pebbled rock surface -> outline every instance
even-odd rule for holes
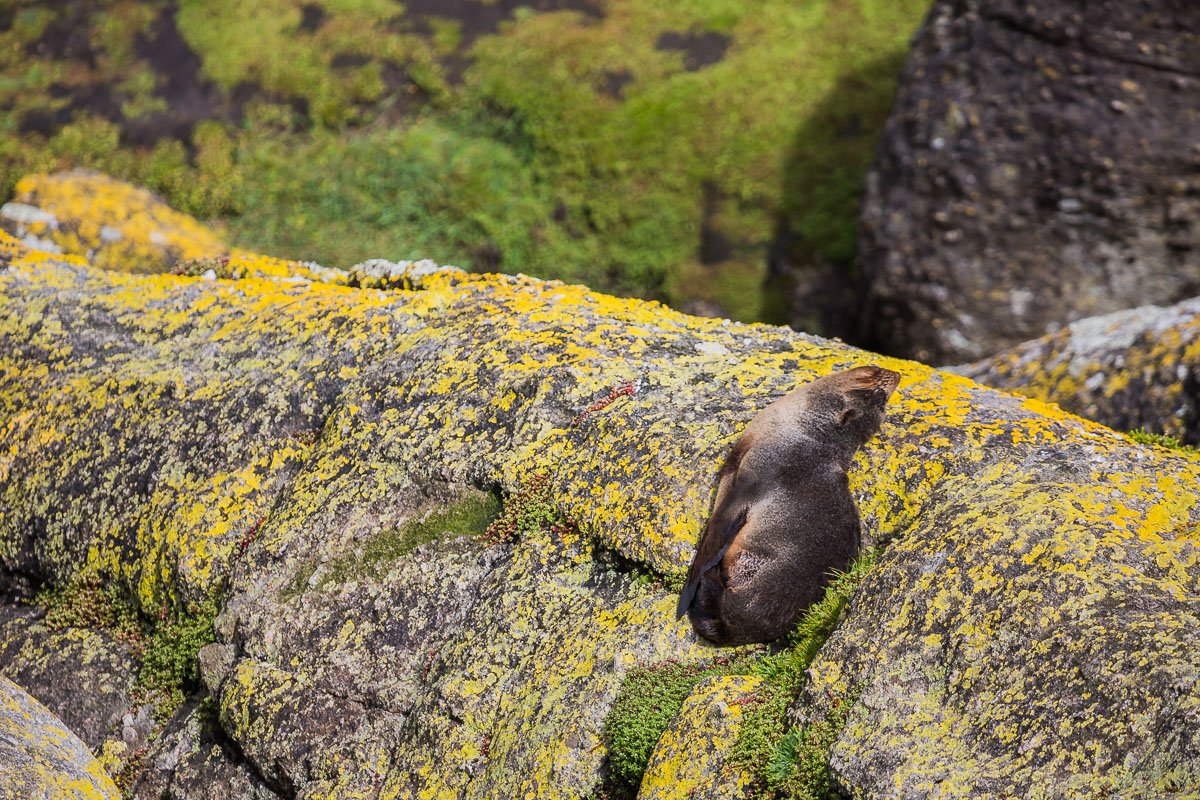
[[[997,0],[939,0],[917,36],[866,189],[859,243],[865,279],[862,335],[881,349],[932,363],[954,363],[980,358],[1050,332],[1066,322],[1148,303],[1171,304],[1200,293],[1200,69],[1200,5],[1188,0]]]
[[[144,733],[132,721],[137,718],[139,709],[132,696],[136,677],[135,661],[128,644],[118,641],[104,631],[81,627],[53,630],[43,623],[41,613],[32,606],[0,604],[0,672],[32,693],[55,714],[93,750],[98,750],[107,739],[121,739],[134,749],[142,744]]]
[[[955,369],[960,373],[989,386],[1056,403],[1068,410],[1120,430],[1142,429],[1171,436],[1191,445],[1200,444],[1200,300],[1190,300],[1168,307],[1147,306],[1079,321],[1055,333],[1020,345],[1010,351]]]
[[[1167,796],[1200,790],[1200,625],[1197,619],[1200,460],[1146,446],[1035,400],[1010,396],[916,363],[895,361],[783,329],[692,318],[651,303],[617,299],[559,283],[398,267],[359,287],[264,277],[231,280],[109,272],[0,240],[0,564],[34,583],[107,577],[148,609],[218,593],[225,598],[215,638],[198,659],[223,741],[220,758],[154,756],[155,782],[186,781],[205,763],[286,798],[587,797],[604,777],[603,719],[627,668],[639,662],[704,659],[714,653],[673,617],[673,592],[638,573],[682,574],[707,514],[724,451],[756,411],[804,380],[858,363],[881,363],[905,376],[880,434],[858,454],[850,479],[869,539],[890,541],[816,662],[795,718],[815,720],[855,698],[831,752],[835,779],[849,792],[874,797],[1055,796],[1064,785],[1080,795]],[[543,480],[546,500],[575,524],[496,544],[464,531],[409,543],[410,524],[500,489],[509,501]],[[657,774],[702,775],[718,763],[684,715],[653,762]],[[722,702],[720,682],[689,707]]]
[[[279,800],[279,797],[244,760],[224,734],[207,704],[190,704],[183,707],[169,722],[148,754],[128,795],[134,800]]]
[[[0,800],[118,800],[120,795],[112,781],[86,746],[50,712],[16,684],[0,674]]]

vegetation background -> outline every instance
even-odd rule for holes
[[[853,269],[859,194],[909,41],[929,0],[640,0],[631,3],[602,0],[255,0],[75,0],[54,3],[10,0],[0,6],[0,199],[23,174],[85,166],[147,185],[176,207],[223,226],[231,243],[280,256],[344,267],[367,258],[417,259],[563,279],[618,293],[659,299],[695,312],[783,322],[782,291],[770,283],[772,260],[826,269]]]

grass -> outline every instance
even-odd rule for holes
[[[813,800],[830,796],[829,752],[854,702],[854,697],[837,698],[826,718],[803,729],[789,726],[786,712],[807,680],[806,671],[838,623],[851,598],[874,565],[879,550],[867,550],[828,586],[823,599],[806,610],[782,651],[761,657],[753,655],[725,656],[706,663],[684,664],[672,661],[634,668],[626,675],[602,732],[609,751],[610,781],[603,793],[613,799],[634,797],[655,746],[694,688],[707,677],[731,674],[755,674],[765,679],[756,703],[749,704],[730,759],[753,775],[752,799],[785,798],[789,800]]]
[[[13,0],[11,26],[0,38],[0,196],[25,172],[87,166],[148,185],[183,210],[224,223],[234,243],[288,257],[346,266],[369,257],[435,260],[477,270],[519,271],[672,302],[712,301],[742,320],[780,316],[763,284],[767,248],[785,231],[789,260],[802,267],[849,269],[853,259],[859,194],[911,35],[929,0],[768,0],[752,8],[729,0],[604,2],[601,15],[524,10],[493,30],[467,31],[468,21],[437,15],[411,18],[391,0],[344,0],[307,4],[321,9],[308,25],[303,0],[265,0],[247,14],[231,14],[232,0],[183,0],[174,11],[140,0],[103,7],[74,0],[52,16],[31,0]],[[172,79],[204,97],[208,115],[179,140],[129,133],[160,124]],[[725,36],[717,61],[690,69],[681,50],[657,46],[665,34]],[[178,59],[168,76],[139,49],[162,29],[174,30],[198,60]],[[88,44],[84,51],[38,50],[70,33]]]

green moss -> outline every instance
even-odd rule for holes
[[[200,688],[200,679],[197,655],[201,648],[215,640],[214,623],[218,608],[217,600],[210,599],[200,604],[189,606],[185,612],[174,615],[153,628],[146,639],[138,679],[139,686],[155,698],[155,718],[161,725],[182,705],[185,695]]]
[[[383,529],[368,539],[359,552],[348,554],[319,566],[315,563],[304,565],[283,592],[283,599],[292,599],[302,593],[319,567],[322,573],[317,586],[340,584],[357,577],[381,578],[392,564],[422,545],[447,536],[482,536],[501,511],[499,499],[492,493],[476,492],[453,504],[410,521],[401,526]]]
[[[214,622],[218,609],[218,600],[211,598],[200,604],[190,606],[183,612],[171,613],[164,609],[157,618],[140,617],[134,604],[114,585],[103,586],[97,581],[82,581],[65,586],[44,589],[35,596],[34,603],[45,609],[45,624],[55,630],[75,627],[103,630],[132,645],[132,653],[140,662],[137,681],[139,692],[155,703],[155,718],[162,725],[183,702],[185,695],[199,689],[198,650],[215,639]]]
[[[794,800],[832,800],[841,796],[833,787],[829,770],[830,751],[844,725],[854,702],[854,698],[841,698],[835,700],[831,711],[826,717],[809,725],[792,727],[777,744],[764,771],[765,783],[774,790],[774,795]]]
[[[136,607],[114,587],[101,585],[94,581],[83,581],[60,587],[46,587],[34,597],[34,604],[45,609],[45,624],[52,629],[82,627],[105,630],[125,639],[137,639],[141,635]]]
[[[1139,444],[1157,446],[1179,451],[1190,454],[1195,454],[1199,452],[1196,447],[1185,444],[1174,436],[1158,433],[1152,433],[1140,428],[1126,433],[1127,438]]]
[[[730,657],[724,656],[708,663],[682,663],[670,661],[634,668],[626,675],[603,728],[603,736],[608,748],[609,781],[605,788],[605,796],[613,798],[631,798],[635,796],[653,750],[665,730],[696,686],[704,679],[716,675],[737,674],[749,668],[748,656]]]

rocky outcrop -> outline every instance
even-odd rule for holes
[[[1200,276],[1200,152],[1194,132],[1200,128],[1200,5],[1185,0],[992,2],[940,0],[917,37],[867,185],[860,241],[867,295],[863,321],[867,339],[882,349],[937,364],[977,359],[1053,331],[1066,322],[1148,303],[1174,303],[1197,294]]]
[[[336,282],[343,273],[315,265],[266,257],[227,245],[216,230],[168,206],[160,197],[144,188],[89,170],[80,169],[50,174],[27,175],[16,184],[13,200],[0,206],[0,228],[36,251],[85,257],[93,266],[133,273],[181,272],[201,276],[219,271],[229,277],[319,278]]]
[[[216,596],[224,607],[198,665],[213,712],[181,710],[142,771],[148,786],[185,785],[209,762],[247,797],[582,797],[599,788],[607,773],[606,713],[635,664],[710,662],[715,652],[674,617],[672,584],[685,570],[711,501],[716,470],[728,446],[757,410],[804,380],[858,363],[881,363],[905,376],[880,434],[859,453],[850,477],[869,541],[886,544],[796,696],[782,766],[820,729],[837,785],[870,797],[1096,795],[1137,798],[1200,789],[1200,628],[1195,617],[1198,462],[1178,454],[1139,446],[1103,427],[951,375],[781,329],[691,318],[652,303],[616,299],[554,282],[379,265],[359,287],[299,279],[128,275],[29,252],[9,240],[0,251],[0,562],[6,570],[58,585],[101,578],[120,586],[148,616]],[[739,738],[762,699],[751,674],[774,681],[767,657],[753,650],[725,670],[736,678],[700,684],[650,758],[647,797],[667,778],[755,781],[707,743]],[[501,494],[501,521],[482,536]]]
[[[112,781],[84,744],[41,704],[6,677],[0,676],[0,797],[4,800],[118,800],[120,795]]]
[[[105,632],[81,626],[55,630],[46,626],[33,607],[19,605],[0,606],[0,674],[34,690],[40,700],[92,749],[99,749],[106,740],[120,740],[135,748],[141,745],[147,731],[134,720],[145,718],[132,697],[135,685],[135,663],[128,644],[116,640]],[[79,702],[82,695],[88,702]]]
[[[990,386],[1055,403],[1068,410],[1123,431],[1140,429],[1170,436],[1192,445],[1200,442],[1200,300],[1190,300],[1166,308],[1148,306],[1079,321],[1058,332],[1021,345],[1008,352],[959,368],[958,372]]]

